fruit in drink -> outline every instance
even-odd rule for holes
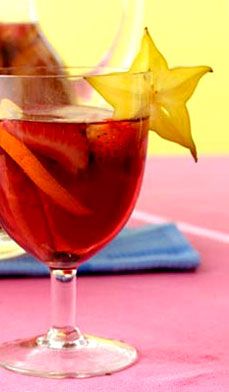
[[[100,120],[96,122],[54,118],[36,120],[32,119],[3,120],[0,126],[0,202],[4,207],[0,212],[0,220],[10,235],[24,248],[38,258],[55,268],[69,268],[78,264],[106,244],[123,226],[131,212],[139,191],[144,168],[148,129],[148,119],[113,120],[109,119]],[[97,109],[88,109],[89,115],[93,111]]]

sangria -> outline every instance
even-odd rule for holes
[[[12,22],[10,23],[0,23],[0,67],[5,68],[19,67],[27,65],[27,73],[32,67],[54,65],[62,65],[59,57],[50,46],[40,29],[37,23],[28,22],[22,23],[16,23]]]
[[[24,249],[52,267],[57,269],[74,267],[94,253],[118,232],[125,222],[131,212],[139,190],[143,172],[147,140],[148,118],[138,118],[127,120],[115,120],[107,118],[113,116],[109,112],[93,108],[84,108],[67,106],[48,112],[33,112],[19,120],[7,119],[0,122],[0,203],[2,207],[0,214],[1,223],[7,231]],[[64,111],[71,114],[72,118],[64,118]]]

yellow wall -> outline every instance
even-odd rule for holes
[[[209,153],[220,154],[229,153],[229,15],[229,0],[145,0],[145,11],[144,24],[148,26],[155,41],[171,66],[210,64],[214,69],[214,74],[207,75],[201,81],[198,89],[188,105],[191,113],[193,134],[200,153]],[[120,5],[123,0],[37,0],[39,14],[42,26],[48,37],[60,53],[66,62],[78,65],[87,64],[95,64],[115,34],[121,13]],[[151,136],[150,152],[168,154],[187,153],[184,149],[173,144],[159,139],[156,135]],[[132,42],[136,47],[140,37],[136,37]],[[133,5],[136,0],[130,0]],[[123,60],[120,58],[120,66]]]

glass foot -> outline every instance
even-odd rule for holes
[[[101,375],[108,375],[128,367],[137,360],[137,353],[136,349],[120,341],[107,339],[86,335],[81,335],[76,344],[65,345],[65,348],[51,348],[47,343],[46,337],[38,337],[26,340],[17,340],[5,343],[0,346],[0,366],[13,371],[29,375],[53,378],[83,378]]]

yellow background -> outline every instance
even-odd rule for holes
[[[147,25],[158,47],[167,59],[170,66],[207,64],[213,67],[215,73],[206,75],[201,81],[194,95],[188,105],[190,111],[193,134],[200,154],[224,154],[229,152],[229,12],[229,0],[144,0],[139,0],[139,4],[145,3],[145,14],[142,26]],[[76,65],[93,64],[97,63],[113,38],[121,16],[121,0],[37,0],[37,10],[43,29],[51,43],[55,46],[65,61]],[[150,152],[162,154],[180,154],[187,153],[185,149],[160,139],[155,135],[151,135]],[[116,62],[123,66],[123,53],[130,41],[132,45],[132,51],[136,51],[139,43],[140,35],[137,29],[132,41],[124,37]],[[138,0],[130,0],[133,6]]]

